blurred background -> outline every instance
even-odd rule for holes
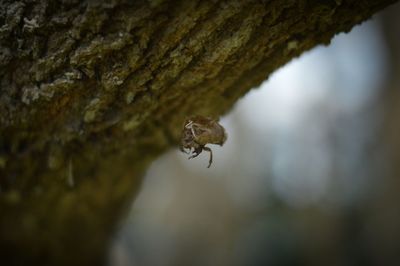
[[[400,5],[396,4],[348,33],[336,35],[329,47],[318,47],[294,60],[276,72],[258,88],[250,92],[220,121],[229,134],[228,139],[223,148],[211,145],[214,155],[213,165],[207,170],[208,152],[193,160],[187,160],[187,155],[174,149],[155,161],[147,173],[139,196],[132,204],[131,212],[117,234],[110,250],[109,265],[115,266],[132,265],[144,266],[223,265],[243,266],[268,265],[400,265],[400,54]]]

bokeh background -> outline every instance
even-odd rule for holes
[[[187,160],[187,156],[174,148],[155,161],[147,173],[139,196],[134,200],[130,214],[121,226],[110,249],[109,264],[113,266],[134,265],[143,266],[216,265],[250,266],[257,265],[400,265],[400,55],[400,5],[397,4],[375,16],[370,20],[354,28],[350,33],[337,35],[329,47],[318,47],[302,55],[277,71],[258,88],[239,101],[233,110],[220,120],[230,136],[223,147],[213,146],[214,164],[207,170],[208,152],[193,160]]]

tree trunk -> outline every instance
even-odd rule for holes
[[[39,1],[0,1],[0,245],[0,261],[12,264],[66,265],[71,264],[103,264],[110,237],[139,187],[143,173],[151,162],[167,149],[178,143],[182,123],[187,116],[197,114],[217,117],[229,110],[236,101],[252,88],[256,87],[276,69],[303,52],[319,44],[327,44],[336,33],[349,30],[395,0],[357,1],[342,0],[282,1],[194,1],[111,1],[104,3],[97,1]]]

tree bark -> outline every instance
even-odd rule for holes
[[[0,260],[12,264],[25,263],[45,265],[90,264],[103,264],[110,238],[123,214],[139,187],[143,173],[151,162],[167,149],[178,143],[182,123],[188,115],[198,114],[217,117],[227,112],[240,97],[266,79],[275,70],[293,58],[319,44],[327,44],[336,33],[348,30],[395,0],[372,0],[232,1],[123,1],[38,1],[0,1],[0,255]]]

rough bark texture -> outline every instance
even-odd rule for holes
[[[117,1],[20,1],[0,1],[0,260],[4,261],[59,265],[64,264],[99,264],[104,261],[108,241],[126,207],[139,187],[142,174],[151,161],[178,141],[182,123],[188,115],[197,114],[219,116],[231,108],[234,103],[251,88],[256,87],[276,69],[303,52],[319,44],[327,44],[336,33],[348,30],[395,0],[371,0],[349,1],[344,0],[258,1]]]

